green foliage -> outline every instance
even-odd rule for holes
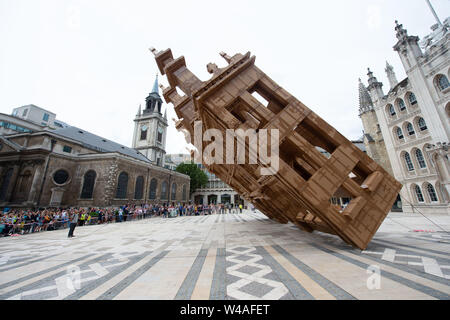
[[[175,170],[176,171],[190,176],[190,192],[191,194],[197,189],[202,187],[206,185],[208,181],[208,177],[195,163],[191,162],[192,163],[183,163],[177,166]]]

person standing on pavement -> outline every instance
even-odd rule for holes
[[[69,231],[68,236],[69,238],[74,237],[73,233],[78,222],[78,211],[74,211],[74,212],[71,218]]]

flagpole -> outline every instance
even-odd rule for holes
[[[426,0],[427,3],[431,11],[439,25],[440,26],[442,26],[442,24],[433,7],[430,1],[431,0]]]

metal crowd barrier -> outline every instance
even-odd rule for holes
[[[52,221],[48,223],[39,222],[23,223],[9,224],[11,223],[0,223],[0,237],[3,236],[20,235],[44,231],[50,231],[64,229],[68,228],[70,224],[70,220],[61,220]],[[156,211],[152,210],[146,213],[134,213],[126,215],[122,215],[122,219],[123,220],[119,221],[119,215],[110,215],[106,220],[105,216],[102,217],[102,221],[99,221],[99,217],[91,217],[91,219],[86,219],[83,225],[79,217],[77,226],[83,226],[109,223],[122,222],[127,222],[131,221],[147,219],[155,216],[159,216]]]

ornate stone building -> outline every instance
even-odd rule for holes
[[[136,126],[134,142],[136,149],[132,149],[73,126],[54,129],[50,127],[37,126],[25,131],[0,133],[0,207],[53,207],[80,206],[87,207],[94,206],[105,207],[122,205],[128,203],[184,203],[189,201],[189,190],[190,180],[189,176],[166,169],[162,167],[165,151],[167,119],[161,116],[161,101],[159,97],[156,80],[154,89],[147,99],[147,108],[136,120]],[[18,115],[23,113],[23,106],[17,114],[10,117],[9,122],[30,120],[19,119]],[[137,137],[137,129],[141,130]],[[142,129],[146,123],[147,129]],[[162,135],[158,136],[161,128]],[[145,138],[141,139],[146,134]]]
[[[191,199],[194,203],[201,204],[221,204],[219,203],[236,205],[241,204],[247,207],[249,203],[242,197],[232,188],[224,182],[218,177],[214,174],[207,171],[205,167],[201,164],[197,163],[198,167],[203,170],[208,177],[208,182],[204,187],[196,189],[192,194]]]
[[[388,93],[384,95],[383,86],[369,69],[367,88],[360,80],[359,87],[360,104],[359,112],[364,128],[364,141],[368,154],[387,170],[391,172],[403,185],[401,195],[403,211],[407,213],[417,211],[424,213],[449,213],[449,201],[450,183],[448,151],[450,128],[450,87],[448,79],[450,72],[449,38],[450,18],[441,23],[435,14],[437,22],[432,28],[432,33],[419,42],[418,36],[409,36],[406,29],[397,22],[395,27],[397,42],[393,48],[398,53],[408,78],[398,82],[393,68],[387,63],[385,69],[390,86]]]

